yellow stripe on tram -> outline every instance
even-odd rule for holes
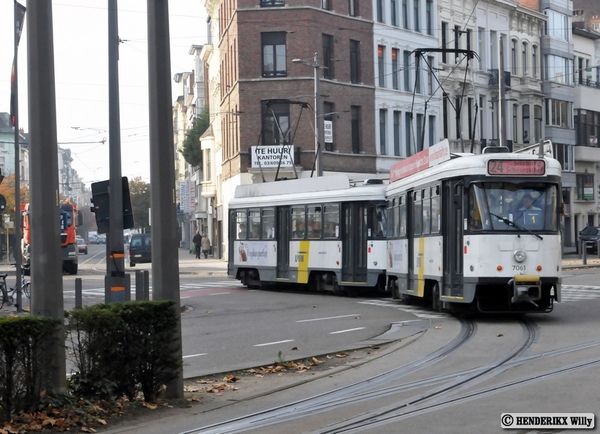
[[[298,283],[302,283],[304,284],[308,283],[308,279],[309,275],[308,270],[309,257],[310,243],[309,241],[304,240],[300,242],[298,256]]]
[[[418,297],[424,297],[424,291],[425,283],[424,279],[425,267],[425,252],[424,254],[425,246],[425,237],[419,238],[418,262]]]

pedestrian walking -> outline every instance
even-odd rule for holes
[[[197,230],[192,240],[195,248],[195,254],[197,259],[200,259],[200,255],[202,238],[198,230]]]
[[[203,233],[201,240],[201,246],[202,252],[204,255],[205,259],[207,259],[210,249],[211,245],[210,241],[205,233]]]

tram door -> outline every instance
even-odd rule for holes
[[[442,203],[443,211],[443,221],[442,225],[443,235],[443,254],[444,279],[442,291],[442,295],[459,297],[463,295],[463,205],[464,185],[462,180],[453,180],[444,182]]]
[[[367,282],[367,203],[360,203],[353,202],[342,204],[342,226],[341,230],[342,246],[342,282]]]
[[[285,279],[289,278],[289,253],[290,231],[289,229],[290,225],[290,209],[287,207],[277,208],[277,226],[276,230],[277,244],[277,278]]]
[[[409,291],[413,291],[417,292],[417,288],[415,283],[414,268],[415,270],[414,233],[414,220],[415,214],[414,210],[415,196],[415,192],[411,189],[407,194],[407,203],[406,207],[407,211],[406,232],[408,245],[407,246],[408,251],[407,254],[407,262],[408,268],[406,289]]]

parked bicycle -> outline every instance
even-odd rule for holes
[[[16,284],[12,287],[9,288],[7,284],[6,279],[8,275],[7,273],[0,273],[0,289],[1,293],[0,302],[0,308],[2,308],[5,304],[9,306],[15,304],[18,289]],[[25,271],[23,267],[21,269],[21,281],[20,292],[30,299],[31,293],[30,287],[32,282],[25,280]]]

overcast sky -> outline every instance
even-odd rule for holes
[[[73,166],[86,183],[109,178],[108,143],[101,144],[104,137],[108,138],[108,0],[53,0],[53,19],[58,141],[60,147],[72,149]],[[124,41],[120,46],[119,63],[121,142],[123,176],[141,176],[145,182],[149,182],[147,25],[146,0],[118,0],[119,38]],[[171,76],[179,72],[192,71],[194,58],[188,54],[190,46],[206,44],[206,13],[201,0],[169,0],[171,51]],[[0,112],[10,113],[10,77],[13,54],[13,0],[0,0],[0,63]],[[19,46],[19,100],[20,126],[28,132],[27,53],[27,18]],[[20,0],[20,4],[26,5],[26,0]]]

